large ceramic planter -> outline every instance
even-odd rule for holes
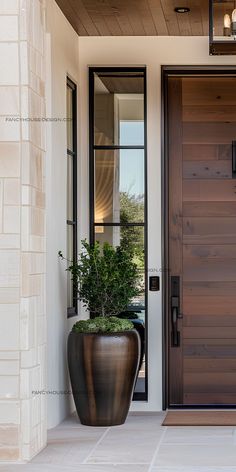
[[[107,426],[123,424],[127,416],[132,396],[138,368],[140,356],[140,339],[136,330],[132,330],[111,334],[90,334],[70,332],[68,339],[68,362],[73,395],[78,415],[82,424],[93,426]]]

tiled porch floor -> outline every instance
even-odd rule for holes
[[[54,429],[49,431],[48,438],[48,446],[28,464],[18,465],[0,465],[0,472],[136,472],[236,472],[236,428],[228,427],[162,427],[161,423],[165,413],[153,414],[130,414],[124,425],[110,428],[91,428],[80,425],[75,414]]]

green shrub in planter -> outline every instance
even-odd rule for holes
[[[67,270],[71,272],[72,278],[78,287],[78,298],[91,313],[96,317],[96,321],[93,319],[77,322],[73,330],[79,330],[82,332],[116,332],[133,328],[125,322],[114,318],[115,316],[124,311],[133,298],[138,295],[140,290],[138,286],[139,280],[139,272],[137,266],[133,260],[133,253],[122,246],[114,247],[108,243],[104,243],[102,248],[98,242],[91,246],[86,240],[82,240],[82,245],[83,249],[76,263],[70,264]],[[98,321],[97,317],[108,318],[107,320]],[[63,255],[59,251],[59,256],[64,259]]]
[[[107,333],[112,332],[112,333],[124,331],[128,330],[133,329],[133,323],[128,320],[122,319],[112,316],[108,318],[104,317],[96,317],[91,320],[81,320],[75,323],[72,329],[73,332],[88,333]]]
[[[83,243],[83,250],[76,263],[70,264],[67,270],[71,272],[73,281],[78,285],[78,297],[84,305],[95,317],[87,320],[81,320],[75,323],[68,337],[68,363],[73,394],[78,415],[82,424],[93,426],[109,426],[121,424],[125,421],[131,400],[137,374],[140,356],[140,338],[131,321],[116,316],[127,308],[133,298],[139,294],[138,279],[139,272],[137,266],[134,262],[134,255],[128,249],[123,246],[114,247],[107,243],[101,247],[98,242],[90,246],[86,239]],[[59,256],[64,258],[60,252]]]

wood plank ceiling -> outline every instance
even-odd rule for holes
[[[208,35],[208,0],[55,0],[79,36],[154,36],[158,35],[163,36],[171,35],[178,36],[195,36]],[[190,7],[190,13],[178,14],[173,9],[178,6]]]

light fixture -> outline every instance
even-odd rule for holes
[[[188,7],[177,7],[173,10],[177,13],[179,13],[183,14],[181,13],[186,13],[190,12],[190,8]]]
[[[232,1],[226,0],[209,0],[209,50],[211,55],[236,55],[236,0]]]
[[[225,14],[224,17],[224,31],[223,29],[224,36],[231,36],[231,19],[229,14]]]
[[[234,9],[232,13],[232,33],[235,37],[236,33],[236,9]]]

